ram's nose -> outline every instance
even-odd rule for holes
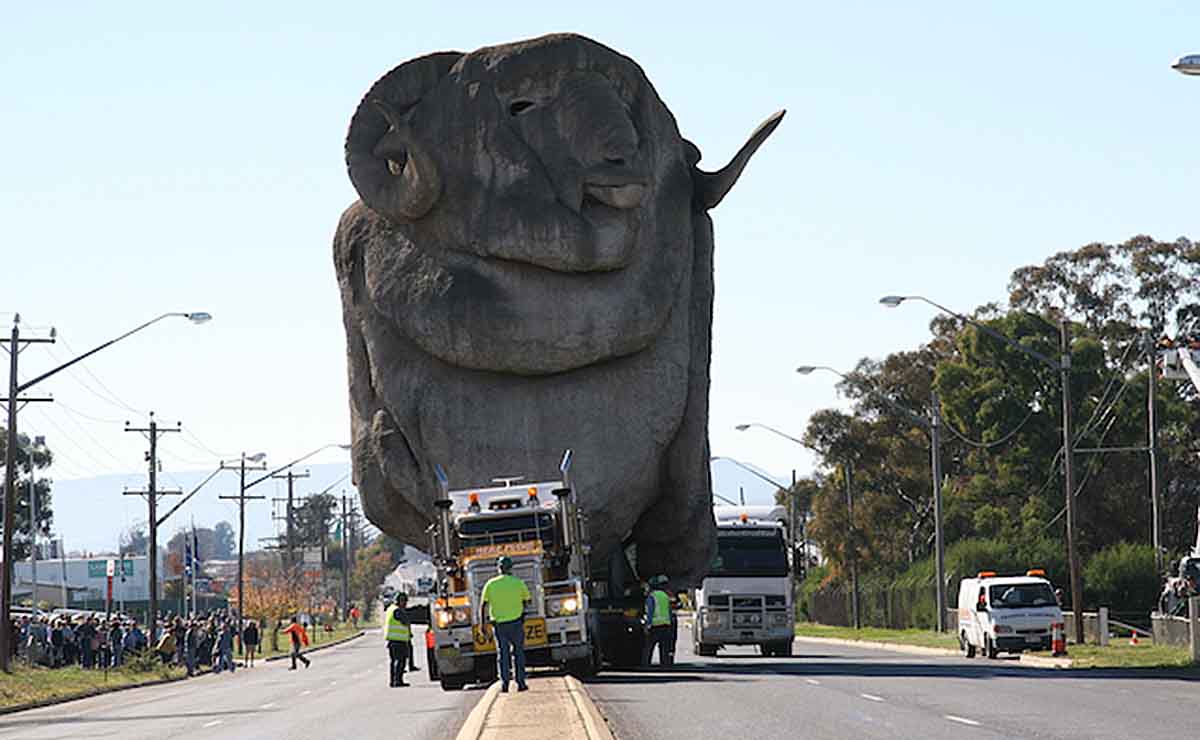
[[[640,141],[626,105],[608,80],[598,75],[590,75],[573,81],[565,92],[565,110],[568,121],[568,137],[575,155],[586,170],[595,167],[619,168],[636,166]]]

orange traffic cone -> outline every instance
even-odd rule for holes
[[[1139,645],[1138,636],[1136,631],[1132,631],[1130,639],[1129,644],[1135,647]]]
[[[1066,656],[1067,652],[1064,623],[1056,623],[1052,625],[1052,654],[1056,657]]]

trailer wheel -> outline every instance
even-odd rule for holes
[[[567,673],[577,678],[584,679],[589,678],[595,675],[597,671],[597,665],[593,654],[583,658],[575,659],[567,661],[565,667]]]

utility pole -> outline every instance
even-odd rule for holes
[[[149,612],[147,621],[151,644],[155,643],[157,639],[158,590],[157,585],[157,497],[161,495],[181,495],[182,491],[177,490],[159,491],[157,485],[158,462],[157,457],[157,442],[160,435],[167,433],[181,431],[181,422],[174,428],[159,428],[151,411],[149,426],[144,428],[130,426],[130,422],[126,422],[124,431],[141,433],[147,436],[150,446],[146,459],[149,465],[148,489],[144,491],[125,491],[125,495],[142,495],[147,497],[149,508],[148,527],[149,531],[148,554],[149,580]]]
[[[7,400],[7,442],[5,454],[5,481],[3,503],[3,521],[2,544],[0,548],[0,638],[0,671],[9,672],[12,648],[15,637],[11,631],[12,624],[10,613],[12,598],[12,578],[14,519],[18,437],[17,428],[18,402],[22,405],[31,402],[53,400],[48,398],[19,398],[23,386],[18,381],[18,356],[25,345],[36,343],[54,343],[53,331],[50,338],[35,338],[21,339],[19,327],[20,318],[18,314],[14,319],[9,345],[6,349],[10,357],[10,373]]]
[[[796,487],[797,483],[797,470],[793,468],[791,488],[789,492],[789,549],[790,558],[793,565],[793,590],[800,577],[800,568],[796,568],[797,552],[797,534],[799,525],[797,517],[798,508]]]
[[[851,605],[853,628],[861,629],[857,559],[855,551],[856,543],[854,534],[852,486],[852,462],[845,462],[843,468],[845,482],[848,523],[848,543],[847,554],[850,562],[852,597]]]
[[[219,499],[237,500],[239,507],[238,575],[238,599],[237,610],[239,625],[236,635],[240,655],[244,653],[241,637],[242,629],[240,625],[244,618],[244,550],[245,528],[245,506],[247,500],[264,499],[266,496],[246,496],[246,470],[266,470],[266,464],[247,466],[247,455],[243,452],[240,458],[239,469],[239,496],[219,496]],[[221,468],[226,468],[225,463],[221,462]]]
[[[1068,319],[1064,317],[1060,321],[1060,345],[1061,359],[1059,363],[1062,387],[1063,439],[1064,470],[1066,505],[1066,530],[1074,628],[1076,643],[1080,645],[1084,644],[1084,621],[1082,611],[1082,585],[1076,538],[1076,522],[1074,502],[1075,484],[1073,458],[1073,426],[1071,412],[1070,377],[1071,366],[1070,345],[1070,327]]]
[[[1157,350],[1153,337],[1147,334],[1146,341],[1149,361],[1148,378],[1148,447],[1149,479],[1152,509],[1152,540],[1155,556],[1156,573],[1162,574],[1164,570],[1161,530],[1161,506],[1157,475],[1157,457],[1156,453],[1157,439],[1155,399],[1156,390]]]
[[[935,529],[935,548],[937,617],[936,622],[937,632],[944,632],[946,612],[944,549],[942,509],[942,476],[940,451],[941,437],[940,428],[941,424],[940,401],[935,389],[931,394],[930,428],[931,440],[931,467],[933,483]]]
[[[296,565],[294,547],[294,480],[307,478],[311,475],[307,470],[300,475],[288,469],[286,474],[281,475],[276,474],[270,477],[287,480],[286,517],[286,543],[288,567],[293,569]]]
[[[351,562],[349,555],[349,520],[348,497],[343,494],[341,498],[342,502],[342,558],[343,562],[342,575],[342,618],[345,622],[349,617],[349,573]]]

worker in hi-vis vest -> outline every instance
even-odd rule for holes
[[[390,687],[409,686],[403,680],[406,665],[410,659],[412,629],[406,611],[407,595],[403,592],[398,592],[395,597],[395,604],[386,609],[384,619],[384,631],[388,649],[390,670]]]
[[[498,664],[502,692],[508,692],[510,679],[510,657],[515,666],[515,676],[519,691],[527,691],[524,646],[524,603],[533,600],[527,586],[520,578],[512,575],[513,561],[509,556],[502,556],[496,561],[500,574],[487,581],[482,591],[480,602],[487,605],[489,620],[484,622],[486,634],[488,622],[494,627],[497,646]]]
[[[655,646],[658,646],[659,664],[663,666],[673,665],[674,639],[673,619],[670,596],[663,588],[668,582],[666,575],[657,575],[650,578],[648,584],[651,589],[646,599],[643,619],[643,623],[647,631],[644,644],[643,665],[650,665]]]

